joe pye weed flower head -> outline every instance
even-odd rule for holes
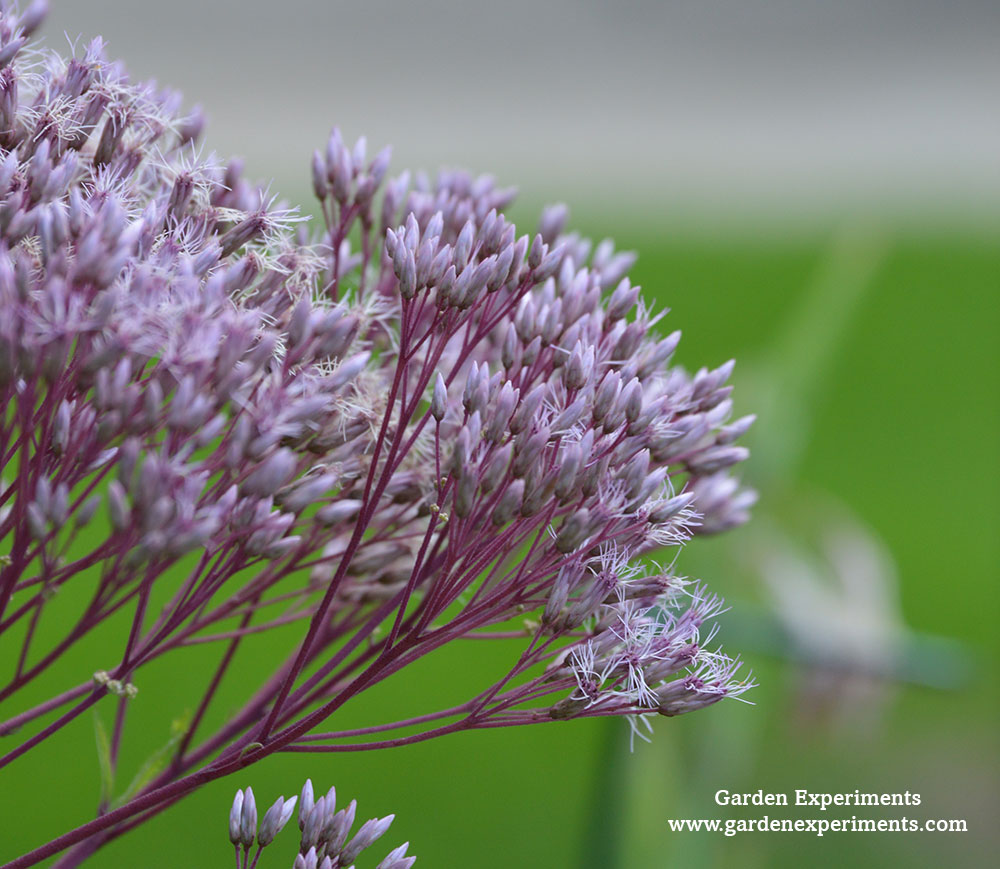
[[[66,60],[29,42],[45,9],[0,3],[0,444],[0,640],[12,651],[0,698],[7,710],[0,772],[96,705],[115,719],[101,762],[114,774],[147,664],[194,643],[215,646],[210,673],[190,677],[191,717],[154,773],[123,794],[106,794],[98,815],[8,865],[29,866],[69,848],[59,865],[72,866],[196,788],[277,752],[367,751],[462,730],[600,716],[677,715],[743,692],[736,662],[714,649],[712,621],[722,603],[702,586],[637,559],[664,548],[670,561],[686,539],[743,523],[754,498],[729,473],[747,454],[736,442],[753,418],[731,421],[730,363],[692,375],[670,364],[680,333],[659,336],[654,315],[626,276],[634,257],[568,232],[564,207],[546,209],[535,233],[520,234],[503,214],[514,195],[487,177],[389,175],[389,150],[370,156],[363,139],[349,146],[336,130],[312,162],[312,183],[324,217],[318,229],[201,145],[202,119],[182,113],[178,96],[131,80],[95,39]],[[340,706],[428,654],[466,638],[522,637],[524,647],[505,672],[485,673],[472,698],[454,707],[347,732],[333,729]],[[310,784],[299,801],[303,841],[295,866],[346,866],[385,829],[376,821],[349,837],[355,809],[337,811],[333,792],[314,802]],[[214,732],[204,722],[236,656],[264,631],[295,623],[300,641],[246,691],[245,706]],[[17,706],[21,692],[120,612],[130,623],[112,660],[81,661],[77,684],[54,684],[48,702]],[[250,865],[291,816],[291,801],[280,800],[258,818],[250,788],[238,793],[229,824],[237,861]],[[52,597],[67,587],[88,589],[58,642],[40,639]],[[404,846],[379,865],[409,867]]]

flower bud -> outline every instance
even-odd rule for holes
[[[261,822],[257,836],[258,846],[264,847],[272,842],[276,836],[284,827],[291,816],[298,798],[294,796],[286,801],[283,796],[277,799],[268,810]]]
[[[520,509],[523,500],[524,490],[524,480],[516,479],[507,486],[500,498],[490,518],[495,526],[500,527],[510,522]]]
[[[433,417],[440,423],[443,419],[447,410],[447,386],[439,371],[436,375],[432,396],[430,411]]]
[[[327,849],[329,853],[336,853],[340,852],[354,822],[357,804],[353,799],[350,804],[345,808],[333,815],[324,831],[324,836],[327,841]]]
[[[394,819],[394,815],[389,815],[384,818],[378,819],[372,819],[364,823],[349,843],[340,853],[340,865],[350,865],[360,853],[376,841],[387,832]]]
[[[408,842],[391,851],[385,859],[378,864],[376,869],[410,869],[416,860],[415,856],[406,857],[406,852],[409,846]]]
[[[244,794],[242,790],[237,790],[232,805],[229,816],[229,838],[231,843],[235,845],[240,843],[241,839],[241,828],[242,808],[244,800]]]
[[[300,830],[304,829],[305,820],[315,804],[312,780],[307,778],[302,788],[299,800],[298,823]]]
[[[319,509],[316,514],[317,521],[324,526],[332,526],[353,518],[360,512],[362,501],[358,500],[341,498]]]
[[[251,787],[247,787],[244,792],[240,823],[240,841],[244,848],[250,848],[255,838],[257,829],[257,810],[253,792]]]
[[[240,487],[243,494],[262,496],[272,496],[285,484],[295,471],[297,460],[296,454],[286,447],[278,450],[257,467],[243,482]]]
[[[591,517],[588,508],[582,508],[574,513],[565,520],[556,536],[555,543],[556,549],[563,553],[571,552],[580,546],[587,538],[590,532]]]

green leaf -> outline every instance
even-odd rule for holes
[[[106,729],[99,713],[95,709],[94,718],[94,724],[98,759],[100,774],[100,805],[107,805],[111,798],[114,788],[114,766],[112,762],[110,740]]]
[[[113,807],[116,808],[130,801],[166,767],[179,743],[187,732],[190,725],[190,714],[186,714],[171,723],[171,735],[167,742],[151,754],[144,762],[126,789],[114,802]]]

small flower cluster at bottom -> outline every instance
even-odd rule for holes
[[[293,869],[353,869],[355,859],[387,832],[395,815],[367,820],[348,842],[348,837],[355,820],[357,803],[353,799],[349,805],[338,811],[336,807],[336,790],[332,786],[325,795],[315,799],[311,780],[307,779],[299,796],[286,800],[281,795],[268,810],[259,825],[255,798],[251,787],[237,791],[229,815],[229,839],[235,848],[237,869],[255,869],[262,849],[271,843],[286,824],[298,803],[298,822],[301,832],[300,851],[293,862]],[[410,869],[416,860],[416,856],[406,856],[408,842],[392,850],[375,869]],[[258,847],[251,862],[250,852],[256,839]]]

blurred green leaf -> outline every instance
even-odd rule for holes
[[[143,763],[125,791],[114,801],[113,808],[125,804],[137,794],[163,770],[171,759],[175,750],[187,732],[191,719],[190,712],[175,720],[171,723],[171,735],[167,742],[148,757]]]
[[[100,805],[108,805],[114,789],[114,766],[111,756],[111,748],[108,734],[99,712],[95,709],[94,716],[94,724],[98,762],[100,774]]]

